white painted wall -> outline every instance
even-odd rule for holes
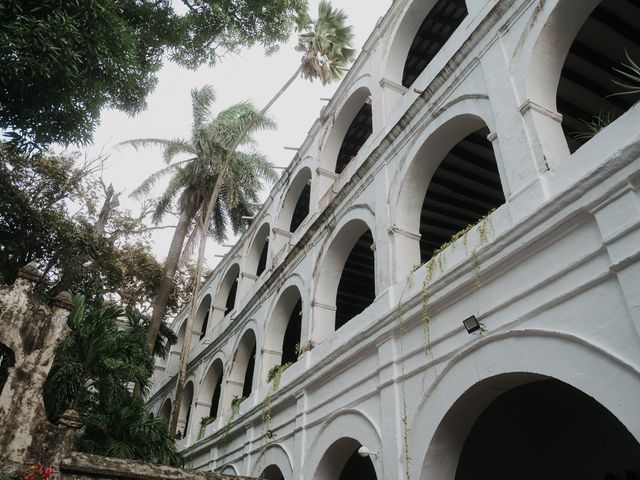
[[[539,90],[553,88],[536,70],[563,63],[553,56],[565,54],[548,46],[558,33],[554,22],[584,20],[596,2],[509,0],[468,3],[470,14],[409,91],[398,85],[397,58],[420,0],[396,0],[347,76],[249,230],[208,279],[201,295],[214,298],[207,336],[193,346],[189,370],[195,386],[194,402],[211,402],[199,397],[201,385],[214,361],[221,360],[228,380],[241,337],[251,328],[257,340],[256,386],[235,417],[230,416],[230,394],[223,391],[219,417],[198,440],[198,417],[180,445],[191,466],[257,476],[269,465],[276,464],[288,479],[327,478],[323,454],[343,436],[382,453],[372,459],[379,479],[452,479],[462,443],[473,422],[496,394],[478,394],[451,424],[446,415],[467,390],[508,373],[505,388],[542,376],[556,378],[581,390],[613,413],[636,439],[640,439],[640,419],[636,407],[640,392],[640,141],[638,104],[571,156],[561,132],[552,92]],[[424,265],[412,271],[419,258],[415,216],[419,212],[427,181],[442,155],[480,121],[489,128],[507,201],[488,220],[489,239],[482,241],[478,227],[444,251],[435,268]],[[340,274],[331,268],[353,246],[344,240],[356,221],[370,226],[375,241],[376,301],[336,333],[332,331],[331,288]],[[303,308],[302,344],[312,339],[317,345],[284,373],[279,391],[271,396],[270,440],[260,417],[271,386],[263,381],[275,353],[262,351],[281,293],[294,284],[300,291]],[[268,271],[239,287],[235,310],[222,319],[217,293],[228,289],[227,270],[237,262],[241,272],[256,263],[250,242],[265,223],[283,230],[280,214],[290,216],[291,206],[285,200],[289,187],[304,167],[313,172],[310,215],[292,236],[271,227]],[[358,110],[351,100],[365,91],[371,92],[375,130],[351,164],[339,175],[329,173],[337,136],[334,128],[344,129],[344,109]],[[156,382],[148,401],[154,414],[173,393],[178,355],[172,354],[166,365],[158,364]],[[461,320],[475,314],[488,330],[484,336],[467,335]],[[423,284],[428,283],[428,341],[423,320]],[[415,164],[421,150],[433,164]],[[471,253],[479,259],[479,288]],[[176,332],[186,317],[181,313],[174,322]],[[430,96],[415,93],[428,88]]]

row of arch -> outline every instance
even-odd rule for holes
[[[509,333],[484,340],[464,354],[448,363],[422,400],[416,415],[409,420],[408,454],[410,478],[456,480],[479,478],[535,480],[541,478],[583,478],[591,480],[617,480],[637,478],[640,473],[639,420],[632,405],[640,389],[638,370],[594,346],[568,336],[549,337],[548,333],[530,330],[526,333]],[[381,467],[397,469],[399,451],[394,451],[398,444],[384,439],[384,434],[366,412],[358,409],[344,409],[329,415],[309,443],[302,478],[317,480],[337,480],[354,478],[372,480],[385,478]],[[287,480],[293,477],[292,458],[283,445],[275,444],[260,453],[252,474],[264,473],[266,478]],[[575,368],[586,361],[598,376],[576,375]],[[219,468],[224,473],[239,474],[246,473],[230,466]],[[371,454],[367,457],[358,456],[358,450],[364,446]],[[384,446],[393,450],[385,456]],[[520,349],[531,353],[523,357]],[[477,371],[478,364],[488,367]],[[469,368],[477,373],[468,376]],[[512,348],[517,339],[519,348]]]
[[[587,132],[596,121],[613,121],[640,99],[640,95],[614,95],[625,78],[620,69],[627,57],[640,59],[640,8],[632,0],[590,0],[578,9],[569,2],[559,2],[554,20],[548,23],[546,36],[555,42],[552,59],[533,76],[549,86],[532,86],[532,98],[561,115],[564,137],[569,150],[574,151],[588,139]],[[486,123],[475,115],[466,115],[443,127],[428,139],[414,156],[421,161],[414,161],[400,192],[397,226],[409,233],[420,236],[420,263],[428,260],[435,250],[453,235],[505,202],[505,187]],[[212,322],[207,319],[203,333],[233,309],[241,277],[252,282],[268,268],[274,251],[280,246],[270,233],[275,229],[289,236],[298,229],[310,212],[312,172],[309,167],[303,167],[294,176],[283,199],[275,224],[264,223],[251,238],[244,264],[231,266],[224,276],[215,299]],[[413,15],[413,21],[393,44],[396,59],[405,59],[394,69],[402,72],[402,85],[411,86],[469,14],[464,0],[439,0],[435,2],[417,2],[406,15]],[[334,171],[340,173],[357,154],[372,132],[372,110],[371,93],[367,87],[360,87],[351,96],[337,116],[322,155],[334,158]],[[371,260],[365,250],[373,245],[373,237],[363,232],[364,237],[354,243],[360,249],[351,256],[345,271],[355,273],[342,279],[346,289],[351,291],[361,280],[356,274],[360,267],[371,274]],[[351,293],[340,294],[338,317],[341,323],[371,300],[372,289],[369,281],[358,299]],[[549,48],[545,39],[537,49]],[[560,33],[556,24],[566,20]],[[448,139],[451,135],[457,138],[455,146]],[[420,211],[419,222],[415,216],[415,211]],[[540,53],[550,57],[550,51]]]
[[[500,169],[486,123],[477,115],[461,114],[446,122],[430,136],[416,152],[398,194],[398,203],[395,227],[415,236],[408,251],[414,251],[404,263],[408,266],[424,262],[457,232],[470,225],[506,201]],[[359,218],[346,222],[334,236],[318,263],[321,267],[312,302],[322,310],[315,313],[313,329],[322,340],[366,309],[376,298],[375,220]],[[265,339],[273,338],[272,344],[256,346],[256,334],[249,335],[240,342],[235,361],[240,366],[231,370],[232,374],[225,384],[230,392],[224,396],[227,405],[235,396],[246,397],[253,391],[256,350],[277,352],[271,356],[282,358],[269,362],[269,366],[294,362],[303,342],[301,335],[302,312],[309,312],[309,302],[304,310],[301,291],[293,289],[284,294],[271,316],[281,320],[271,322]],[[603,0],[586,19],[570,47],[564,68],[559,80],[558,98],[577,88],[564,88],[571,78],[576,79],[574,63],[580,63],[572,52],[589,40],[594,30],[605,36],[615,34],[610,12],[633,7],[627,0]],[[215,298],[207,296],[200,305],[194,329],[202,340],[210,328],[235,308],[241,271],[239,264],[234,264],[226,271]],[[307,167],[292,182],[281,216],[289,225],[289,230],[295,230],[309,213],[309,202],[311,173]],[[265,223],[255,235],[245,264],[259,276],[267,266],[270,225]],[[595,77],[587,96],[591,112],[595,107],[594,97],[600,94],[601,102],[608,102],[620,112],[630,104],[610,99],[608,91],[594,87]],[[359,129],[369,109],[362,107],[346,132]],[[218,387],[205,394],[218,399],[210,405],[220,403],[221,373],[216,375]],[[575,123],[576,118],[568,116],[566,126]],[[352,151],[344,139],[342,151]],[[179,337],[184,338],[185,332],[181,331]],[[185,409],[184,418],[189,416]]]

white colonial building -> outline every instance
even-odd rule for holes
[[[185,332],[185,313],[173,322],[180,339],[167,361],[159,365],[148,405],[154,414],[166,416],[171,409],[182,339],[192,334],[189,375],[181,409],[179,446],[191,467],[270,479],[449,480],[631,479],[640,474],[640,115],[639,95],[610,95],[625,90],[631,61],[640,62],[640,1],[629,0],[396,0],[370,37],[360,55],[246,233],[206,281],[193,331]],[[279,381],[267,382],[270,369],[291,362]]]

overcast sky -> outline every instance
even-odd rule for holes
[[[122,191],[121,203],[125,208],[137,209],[137,202],[128,198],[128,194],[150,174],[163,166],[159,150],[149,149],[137,152],[132,148],[113,148],[120,142],[134,138],[188,138],[191,125],[191,111],[190,90],[208,84],[212,85],[218,94],[214,108],[216,112],[239,101],[251,99],[259,109],[268,101],[296,69],[299,62],[299,53],[294,50],[295,38],[282,47],[279,53],[266,58],[261,49],[255,48],[226,58],[213,68],[203,67],[194,72],[167,62],[159,74],[159,83],[148,99],[148,109],[134,117],[113,110],[103,111],[100,127],[95,131],[92,154],[102,151],[110,156],[104,176],[107,182],[112,182],[117,191]],[[331,97],[339,83],[324,87],[320,84],[298,79],[270,111],[278,126],[277,130],[258,134],[259,149],[277,166],[287,166],[295,152],[284,150],[284,146],[295,147],[301,145],[324,104],[319,98]],[[392,4],[391,0],[334,0],[333,4],[346,12],[355,34],[354,45],[359,52],[378,20]],[[168,229],[155,232],[153,236],[155,255],[164,261],[173,230]],[[213,255],[224,253],[227,249],[214,245],[211,240],[207,252],[207,263],[211,268],[220,260]],[[310,0],[310,11],[315,19],[318,0]]]

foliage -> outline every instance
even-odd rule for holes
[[[307,0],[271,0],[248,2],[236,0],[181,0],[186,9],[177,8],[176,1],[101,0],[62,2],[55,0],[6,0],[0,6],[0,126],[16,144],[33,148],[55,142],[64,144],[89,142],[98,123],[101,108],[115,108],[133,115],[146,107],[146,99],[157,83],[157,73],[166,57],[188,67],[195,67],[206,62],[213,64],[226,53],[236,51],[242,46],[262,45],[271,53],[306,16]]]
[[[345,24],[347,17],[343,10],[334,9],[328,1],[321,0],[318,9],[318,17],[313,21],[309,20],[303,31],[299,36],[296,50],[303,52],[302,65],[302,77],[309,80],[318,79],[325,85],[341,78],[344,69],[355,56],[355,50],[350,48],[353,37],[352,27]]]
[[[115,457],[178,465],[181,461],[164,420],[151,418],[147,413],[143,402],[129,392],[133,384],[139,385],[143,390],[148,386],[153,370],[153,360],[146,349],[145,336],[140,330],[140,321],[116,305],[107,303],[93,307],[86,305],[82,296],[74,296],[74,309],[68,320],[70,331],[58,350],[44,388],[45,405],[49,418],[54,420],[70,407],[77,410],[85,426],[83,433],[75,446],[82,451]],[[124,325],[122,321],[128,318],[129,325]]]
[[[55,469],[49,466],[44,466],[40,464],[36,464],[29,467],[18,470],[11,474],[6,477],[5,476],[6,480],[45,480],[51,477],[55,473]]]
[[[0,274],[11,284],[15,279],[18,269],[34,260],[44,276],[39,286],[41,291],[54,293],[63,289],[69,289],[84,296],[89,303],[105,297],[118,302],[126,308],[147,309],[155,295],[162,272],[161,266],[151,252],[147,228],[140,217],[134,217],[128,212],[112,210],[100,235],[96,231],[103,191],[98,175],[103,159],[82,161],[77,155],[54,155],[43,153],[28,157],[18,154],[6,144],[0,144]],[[186,296],[191,280],[188,273],[179,276],[168,306],[174,312]]]
[[[581,143],[585,143],[591,139],[615,120],[615,118],[611,112],[606,113],[600,113],[599,115],[595,115],[590,121],[581,120],[585,127],[584,131],[571,132],[570,136]]]
[[[205,430],[207,426],[214,422],[216,418],[215,416],[207,416],[202,418],[200,422],[200,426],[198,434],[198,440],[202,438],[204,435]]]
[[[625,77],[625,81],[612,80],[614,83],[623,88],[623,91],[622,91],[613,95],[635,95],[640,94],[640,65],[631,58],[626,50],[625,53],[628,63],[623,63],[621,67],[612,69]]]
[[[276,365],[269,369],[267,376],[267,380],[269,383],[273,382],[273,387],[272,387],[275,392],[279,387],[281,377],[285,370],[292,365],[291,361],[286,363],[281,365]]]

